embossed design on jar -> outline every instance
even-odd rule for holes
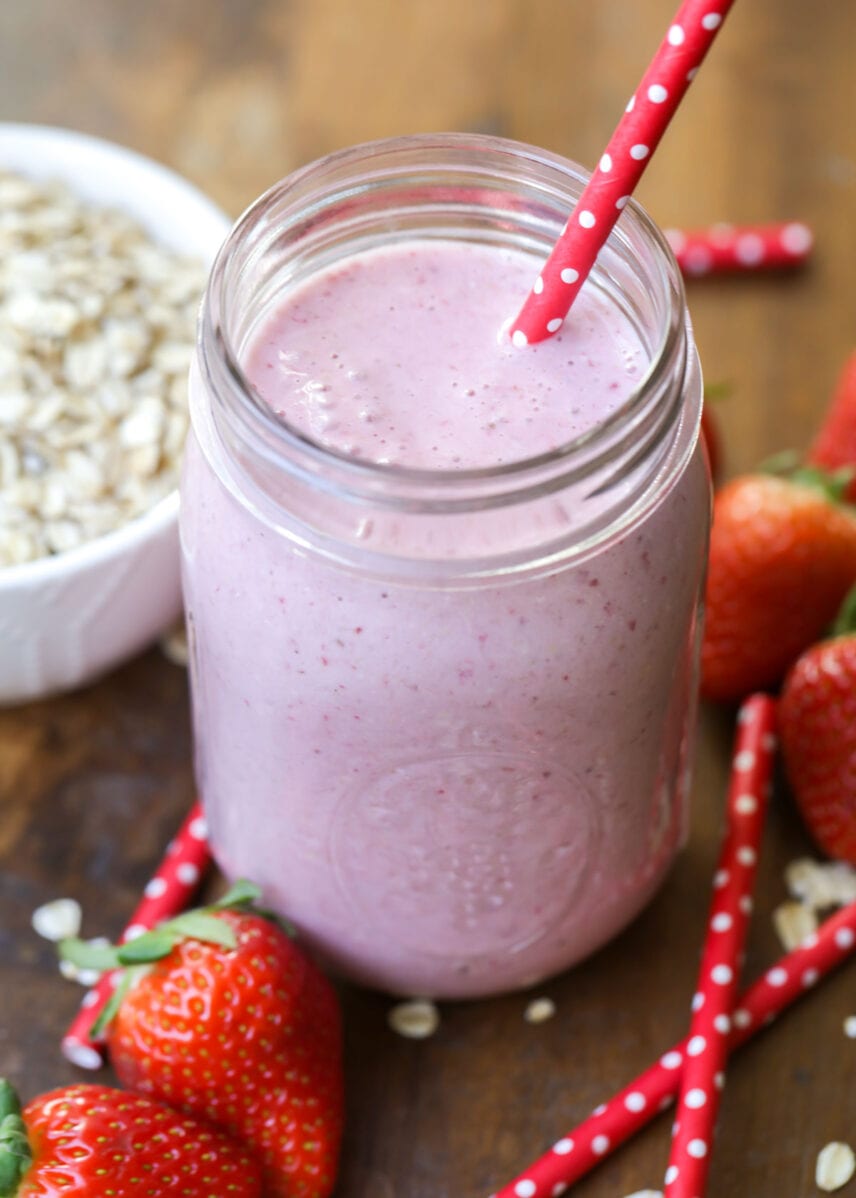
[[[596,805],[585,784],[564,768],[535,757],[480,751],[403,762],[379,772],[342,797],[332,824],[330,847],[335,877],[346,900],[375,931],[411,951],[472,963],[477,957],[520,951],[561,926],[595,862],[600,831]],[[542,832],[532,841],[531,823],[537,820]]]

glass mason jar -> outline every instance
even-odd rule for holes
[[[181,531],[191,662],[196,768],[216,857],[227,875],[251,877],[334,971],[392,992],[450,997],[483,995],[533,984],[590,954],[635,916],[660,885],[684,837],[691,733],[694,724],[700,599],[709,525],[710,485],[698,435],[702,383],[678,270],[663,238],[639,206],[628,204],[589,281],[637,332],[649,359],[647,374],[623,406],[588,433],[554,451],[493,468],[430,471],[369,463],[325,447],[288,424],[259,398],[241,370],[248,344],[286,290],[357,251],[414,238],[463,239],[547,255],[587,177],[580,167],[544,151],[492,138],[440,134],[358,146],[308,166],[272,188],[241,218],[218,256],[203,305],[197,358],[191,373],[191,428],[182,487]]]

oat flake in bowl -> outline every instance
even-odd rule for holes
[[[204,195],[171,171],[129,150],[68,130],[0,123],[0,702],[16,702],[81,685],[152,642],[180,613],[177,473],[185,426],[186,371],[195,332],[196,309],[208,267],[230,223]]]
[[[64,551],[116,529],[153,506],[176,486],[180,455],[187,427],[186,379],[194,338],[196,313],[205,280],[205,265],[157,243],[138,222],[119,209],[95,206],[57,180],[48,184],[0,170],[0,567]]]

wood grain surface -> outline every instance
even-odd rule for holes
[[[68,125],[125,143],[179,169],[235,214],[265,186],[308,159],[358,140],[422,130],[474,130],[512,136],[593,164],[672,12],[670,0],[398,0],[5,0],[0,7],[0,119]],[[405,1042],[386,1029],[388,998],[346,989],[349,1120],[338,1198],[484,1198],[684,1032],[716,847],[733,714],[703,711],[694,786],[691,841],[663,891],[634,926],[592,961],[538,989],[556,1000],[557,1017],[537,1028],[523,1022],[526,995],[443,1007],[441,1030],[429,1043]],[[817,230],[817,253],[811,268],[798,276],[693,283],[689,300],[707,377],[732,389],[718,411],[730,474],[809,437],[843,357],[855,342],[856,10],[851,0],[747,0],[735,10],[645,179],[640,197],[664,226],[801,217]],[[53,896],[74,895],[83,903],[86,935],[118,933],[165,842],[194,795],[185,674],[153,650],[86,691],[0,713],[0,1070],[27,1094],[81,1076],[59,1057],[58,1040],[81,995],[57,973],[51,948],[30,932],[31,909]],[[830,1139],[855,1140],[856,1044],[843,1038],[842,1020],[856,1011],[856,964],[835,977],[734,1061],[724,1099],[710,1185],[711,1198],[806,1198],[812,1194],[815,1153]],[[760,889],[747,966],[751,978],[779,953],[769,916],[784,894],[783,867],[810,848],[780,782],[761,865]],[[574,1191],[584,1198],[614,1198],[661,1183],[670,1132],[665,1118],[606,1163]]]

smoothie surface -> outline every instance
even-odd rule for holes
[[[649,361],[640,339],[627,318],[591,285],[582,290],[564,327],[550,340],[521,349],[512,346],[505,329],[537,276],[539,261],[525,252],[464,242],[425,239],[362,252],[315,275],[286,294],[257,331],[243,360],[244,372],[261,397],[290,424],[327,447],[377,463],[444,470],[498,466],[552,450],[586,432],[623,405],[643,377]]]

